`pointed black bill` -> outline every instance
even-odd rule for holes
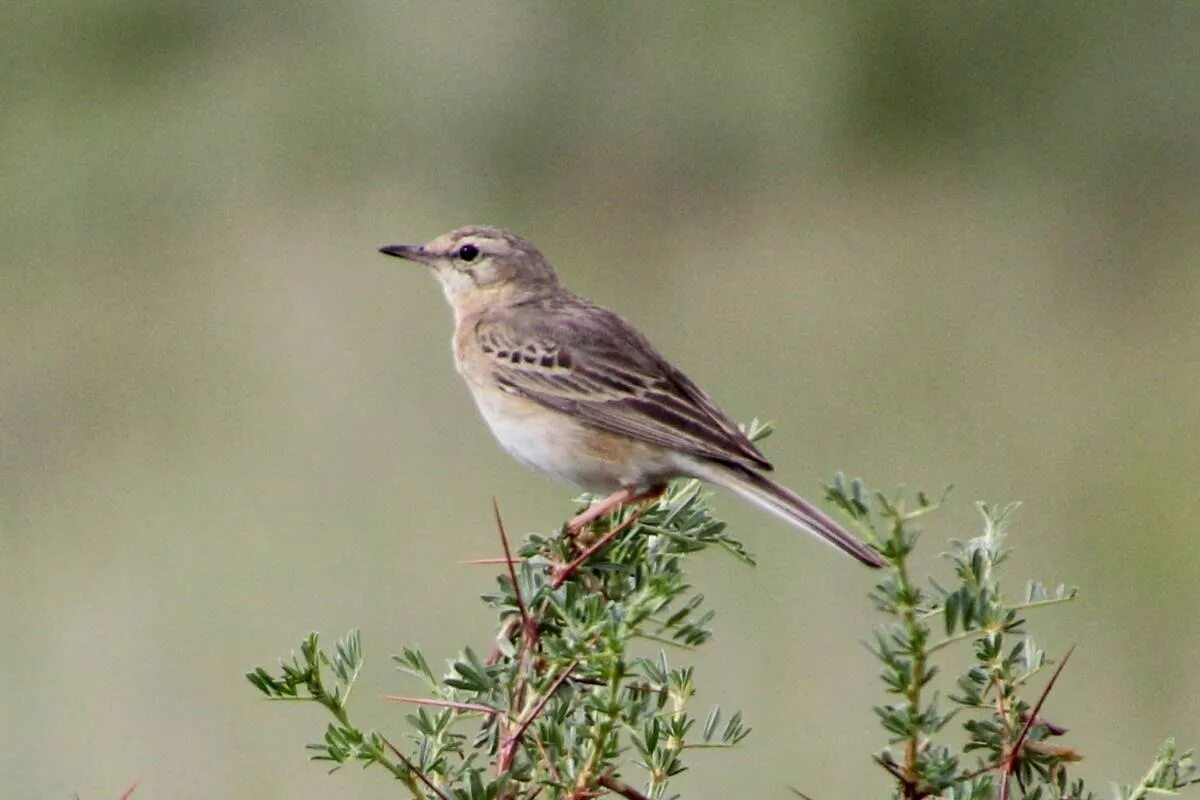
[[[379,252],[388,255],[401,258],[415,262],[426,263],[431,259],[429,255],[420,245],[387,245],[379,248]]]

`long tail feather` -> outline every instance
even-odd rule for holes
[[[816,507],[785,487],[748,468],[705,461],[692,470],[696,476],[727,489],[798,528],[841,550],[869,567],[876,568],[884,566],[885,562],[878,552],[864,544]]]

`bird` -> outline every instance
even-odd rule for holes
[[[644,335],[619,315],[568,290],[559,280],[554,268],[531,242],[509,231],[489,226],[465,226],[418,245],[387,245],[379,252],[423,265],[437,278],[453,312],[455,327],[452,344],[455,366],[469,388],[480,413],[501,446],[521,464],[597,495],[607,495],[567,523],[568,532],[575,533],[618,507],[661,494],[671,479],[692,477],[726,489],[802,531],[812,534],[874,569],[884,565],[881,555],[846,531],[820,509],[764,474],[774,467],[741,430],[691,379],[661,356]]]

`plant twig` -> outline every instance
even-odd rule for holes
[[[911,781],[905,777],[899,766],[892,762],[883,759],[876,755],[873,760],[903,784],[907,784]]]
[[[1041,708],[1073,652],[1075,645],[1071,645],[1066,652],[1031,710],[1025,723],[1010,749],[1001,778],[999,793],[1000,800],[1008,800],[1010,784],[1009,778],[1016,771],[1016,764],[1020,757],[1021,749],[1028,734],[1038,717]]]
[[[485,705],[452,701],[437,699],[398,695],[383,695],[384,700],[448,708],[466,712],[486,714],[490,716],[504,713],[501,710]]]
[[[552,779],[555,783],[560,783],[561,779],[554,761],[549,755],[541,738],[534,734],[533,739],[535,745]]]
[[[427,775],[393,745],[388,738],[380,735],[380,737],[384,743],[408,770],[415,775],[433,792],[442,800],[450,800],[450,798],[431,782]]]
[[[513,756],[522,736],[528,728],[532,724],[561,684],[565,681],[581,661],[576,658],[559,674],[527,716],[516,727],[508,736],[501,748],[499,763],[503,766],[498,772],[505,772],[511,765]]]
[[[624,797],[628,800],[650,800],[649,797],[628,784],[621,781],[611,774],[601,776],[598,780],[599,784]]]
[[[611,529],[592,545],[587,548],[577,557],[567,564],[557,569],[551,582],[551,588],[558,589],[562,584],[578,567],[584,563],[595,553],[610,542],[617,536],[630,528],[644,513],[644,509],[638,508],[625,521]]]
[[[515,709],[524,704],[528,678],[528,667],[537,643],[539,627],[529,613],[523,598],[506,533],[496,499],[493,496],[493,509],[499,535],[504,553],[504,559],[513,588],[514,598],[520,616],[520,645],[517,660],[517,678],[511,698],[511,705]],[[497,773],[501,775],[510,769],[516,745],[506,743],[501,749],[497,763]],[[519,741],[520,733],[523,729],[519,728],[508,734],[508,742]]]
[[[910,714],[918,716],[921,712],[921,690],[926,681],[926,668],[928,652],[922,648],[916,648],[912,655],[912,673],[904,694],[907,700]],[[911,735],[906,741],[903,773],[906,777],[904,784],[904,795],[909,800],[920,800],[921,796],[916,787],[916,781],[919,752],[917,738]],[[906,553],[896,557],[893,563],[895,575],[901,592],[907,597],[916,597],[916,591],[912,584],[908,571]],[[901,610],[902,623],[908,630],[911,637],[922,625],[917,619],[915,608],[910,605]],[[902,527],[898,527],[896,534],[897,541],[902,534]],[[902,526],[902,522],[896,522],[896,526]]]
[[[1017,611],[1036,609],[1046,606],[1050,606],[1076,601],[1080,598],[1077,594],[1067,596],[1050,598],[1039,600],[1015,604],[1007,607],[1012,610]],[[944,609],[941,605],[921,613],[918,617],[922,621],[939,616],[944,613]]]
[[[497,500],[493,496],[492,501],[493,509],[498,531],[504,553],[504,559],[512,583],[515,601],[521,618],[523,627],[529,637],[536,638],[536,624],[530,616],[524,601],[514,565],[506,531],[500,513]]]

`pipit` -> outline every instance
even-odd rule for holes
[[[560,284],[553,268],[530,242],[505,230],[475,226],[459,228],[422,245],[391,245],[380,252],[429,266],[440,282],[455,316],[453,351],[456,367],[468,386],[481,413],[500,444],[522,464],[593,493],[610,493],[567,524],[573,533],[621,505],[657,495],[673,477],[693,477],[723,487],[802,530],[811,533],[871,567],[882,567],[882,558],[807,501],[762,474],[773,466],[716,404],[683,373],[668,363],[639,331],[616,314],[573,293]]]

